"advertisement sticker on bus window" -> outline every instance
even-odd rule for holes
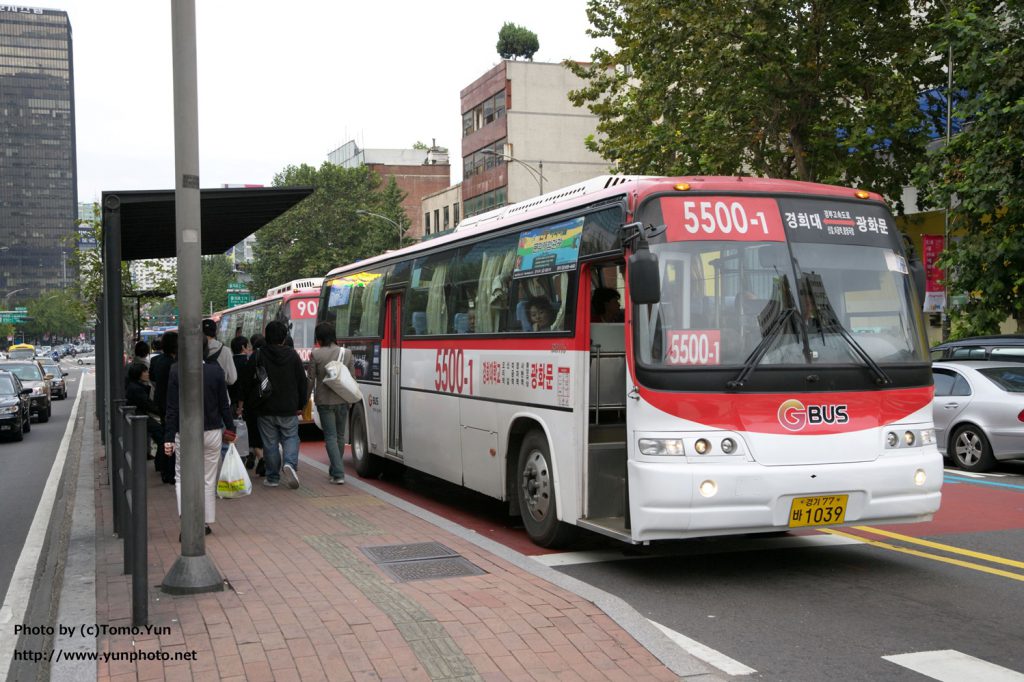
[[[677,366],[712,365],[720,365],[720,355],[721,335],[720,330],[669,330],[667,334],[667,342],[665,360],[665,364]]]
[[[779,198],[778,202],[788,239],[792,241],[812,243],[845,244],[888,248],[898,251],[900,238],[892,215],[883,205],[871,202],[835,201],[808,199]]]
[[[905,258],[894,251],[888,250],[884,252],[887,267],[890,272],[898,272],[905,275],[909,275],[909,270]]]
[[[659,198],[663,220],[667,227],[667,238],[671,241],[785,241],[785,235],[775,199],[764,197],[714,196],[673,196]]]
[[[568,221],[520,233],[513,278],[521,278],[574,270],[577,266],[584,221],[582,216]]]

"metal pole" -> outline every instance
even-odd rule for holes
[[[146,467],[149,442],[147,426],[149,418],[145,415],[129,417],[132,445],[132,527],[130,534],[133,540],[132,565],[132,626],[142,626],[148,624],[148,528]]]
[[[201,309],[201,243],[197,78],[195,19],[195,0],[171,0],[174,101],[175,154],[175,197],[179,324],[179,354],[178,358],[180,419],[181,521],[181,554],[163,580],[162,589],[170,594],[189,594],[223,590],[223,579],[205,551],[203,492],[203,419]]]
[[[948,52],[946,107],[946,145],[947,151],[951,140],[951,120],[953,77],[953,54],[951,45]],[[950,303],[950,295],[948,281],[949,269],[948,266],[943,276],[944,290],[944,303],[941,324],[943,341],[948,340],[951,324],[949,315]],[[949,249],[950,229],[950,213],[952,202],[952,195],[944,213],[944,242],[943,247],[944,251]]]
[[[120,453],[118,465],[118,476],[123,493],[121,509],[121,537],[123,541],[123,572],[126,576],[132,573],[132,559],[134,554],[133,515],[135,504],[135,497],[133,491],[133,475],[131,469],[133,459],[132,454],[133,444],[130,419],[134,414],[135,408],[131,406],[120,406],[119,411],[119,417]]]
[[[120,473],[122,457],[122,421],[115,416],[111,422],[111,436],[108,440],[110,479],[112,498],[112,516],[114,533],[119,537],[124,537],[125,529],[122,523],[122,508],[124,504],[123,485]],[[120,410],[124,405],[124,399],[116,399],[111,401],[113,414],[120,416]]]

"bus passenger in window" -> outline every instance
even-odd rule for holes
[[[620,295],[617,290],[605,287],[601,287],[594,290],[592,294],[591,303],[592,315],[591,322],[600,323],[619,323],[624,322],[624,315],[620,303]]]
[[[554,318],[554,310],[550,302],[545,297],[532,297],[527,303],[527,308],[532,331],[550,331]]]

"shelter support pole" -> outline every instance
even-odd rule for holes
[[[175,147],[175,209],[179,322],[178,370],[180,418],[179,422],[181,486],[181,554],[163,580],[162,589],[169,594],[190,594],[223,590],[223,580],[212,560],[205,552],[204,518],[203,393],[202,387],[203,369],[201,328],[201,238],[198,133],[198,117],[195,0],[171,0]]]

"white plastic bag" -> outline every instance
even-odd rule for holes
[[[323,384],[335,392],[346,402],[350,404],[362,401],[362,395],[358,384],[342,360],[343,355],[347,349],[339,347],[339,357],[325,364],[325,376]]]
[[[220,499],[242,497],[250,494],[252,490],[252,484],[242,460],[234,443],[230,443],[221,467],[217,488],[217,494]]]

